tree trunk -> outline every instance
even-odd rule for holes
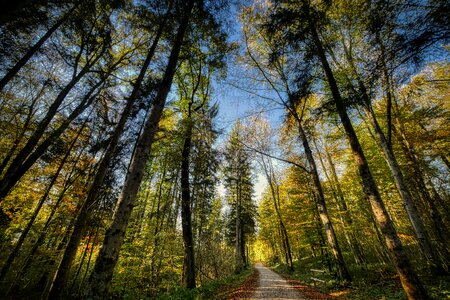
[[[316,53],[322,65],[327,80],[340,118],[352,150],[362,182],[363,190],[371,204],[372,210],[379,226],[385,238],[386,244],[392,256],[393,261],[408,299],[428,299],[427,294],[417,275],[414,271],[406,254],[402,244],[397,234],[393,223],[382,200],[365,156],[346,110],[336,81],[327,59],[326,55],[315,26],[314,22],[309,15],[309,8],[307,3],[306,3],[310,32],[317,52]]]
[[[46,262],[45,263],[51,267],[57,264],[58,263],[56,258],[61,251],[63,251],[67,243],[74,224],[75,218],[73,218],[70,222],[66,228],[63,236],[59,243],[58,243],[56,248],[55,255],[53,256]],[[45,288],[42,291],[41,295],[41,299],[47,299],[48,297],[48,292],[50,287],[51,281],[51,275],[54,271],[49,268],[50,269],[42,274],[42,279],[38,282],[46,282]],[[77,205],[77,211],[80,207],[80,205]]]
[[[263,156],[261,156],[262,163],[263,169],[271,191],[274,207],[280,227],[280,231],[284,250],[285,250],[286,264],[288,265],[290,272],[294,271],[294,268],[292,259],[292,255],[288,235],[280,212],[279,205],[279,196],[278,183],[274,182],[275,178],[270,165],[270,172],[269,170],[269,166],[266,164]],[[277,185],[277,188],[275,189],[274,185]]]
[[[48,233],[49,228],[53,219],[54,214],[56,213],[57,209],[62,201],[67,190],[73,182],[71,179],[70,182],[67,182],[60,194],[55,204],[52,208],[50,215],[47,218],[47,220],[36,241],[33,245],[28,255],[22,264],[19,270],[15,276],[12,287],[6,292],[6,296],[12,290],[19,288],[19,286],[16,280],[22,278],[26,272],[33,261],[35,254],[39,247],[43,244]]]
[[[193,240],[192,227],[191,205],[189,175],[189,159],[191,146],[192,124],[188,124],[187,132],[184,141],[182,152],[181,175],[181,195],[182,199],[181,204],[181,209],[182,227],[184,247],[184,256],[185,276],[186,286],[188,289],[192,289],[196,287],[195,276],[194,246]]]
[[[384,156],[393,176],[398,191],[403,202],[410,221],[413,227],[417,239],[431,271],[435,275],[445,274],[445,270],[440,261],[437,253],[431,242],[430,238],[408,188],[402,172],[393,152],[378,123],[372,107],[369,106],[367,114],[372,124],[379,143],[383,151]]]
[[[377,29],[376,34],[376,40],[380,47],[381,55],[381,61],[383,72],[383,79],[385,84],[386,104],[387,132],[387,137],[386,142],[388,147],[392,152],[392,107],[393,101],[392,92],[389,73],[388,71],[386,59],[386,52],[384,44],[380,36],[380,33]]]
[[[89,235],[88,233],[88,239],[86,243],[86,245],[80,260],[77,271],[73,279],[71,287],[69,288],[69,292],[71,292],[72,291],[74,287],[78,277],[80,273],[85,259],[87,254],[90,243],[92,238],[93,233],[92,231]]]
[[[85,96],[81,102],[69,116],[54,130],[31,152],[21,164],[17,171],[13,174],[10,188],[11,190],[14,186],[21,178],[36,162],[48,149],[52,145],[55,143],[55,142],[76,118],[84,112],[93,102],[96,98],[99,91],[93,95],[96,90],[103,82],[102,80],[95,85],[91,89]]]
[[[314,212],[314,219],[315,227],[317,234],[319,238],[320,254],[323,259],[324,259],[327,266],[328,270],[331,274],[333,270],[332,267],[330,256],[328,251],[329,247],[326,246],[326,242],[324,237],[323,236],[323,225],[320,219],[319,213],[318,213],[317,209],[314,209],[313,214]],[[312,192],[312,197],[310,197],[310,201],[314,202],[316,201],[314,193],[316,193],[315,192],[312,186],[310,186],[311,194]],[[314,257],[316,257],[313,246],[311,246],[313,251]]]
[[[370,121],[374,130],[377,140],[383,152],[385,160],[389,167],[393,176],[397,189],[402,200],[420,246],[424,255],[427,260],[428,265],[432,273],[436,275],[445,273],[445,270],[441,264],[437,252],[433,247],[427,231],[421,218],[407,185],[402,172],[391,147],[390,137],[387,139],[379,124],[374,111],[366,88],[363,82],[358,78],[358,82],[366,114]],[[348,61],[355,74],[357,75],[356,68],[353,59],[345,46],[343,47]],[[387,63],[383,61],[386,80],[389,80],[385,63]],[[388,90],[388,98],[389,105],[392,105],[391,95]],[[390,85],[387,81],[388,86],[387,89],[390,90]],[[391,121],[387,120],[390,126]],[[388,128],[388,132],[390,132],[390,128]],[[381,40],[379,41],[382,46]]]
[[[150,63],[154,55],[156,48],[165,26],[164,20],[157,33],[134,85],[132,92],[127,101],[118,123],[111,136],[108,147],[100,163],[99,167],[91,185],[85,201],[80,210],[74,225],[74,229],[71,235],[58,269],[53,280],[49,298],[52,299],[57,299],[61,297],[63,290],[68,278],[70,268],[75,258],[76,252],[84,233],[84,231],[99,194],[110,163],[114,156],[121,137],[124,131],[125,126],[133,111],[133,106],[141,91],[141,86]]]
[[[447,224],[439,211],[437,204],[444,201],[442,199],[432,186],[427,186],[425,176],[422,171],[418,160],[413,149],[409,144],[405,136],[401,132],[401,125],[393,126],[394,133],[399,141],[407,160],[411,172],[413,177],[413,183],[415,183],[417,191],[421,200],[428,209],[433,230],[433,231],[438,238],[436,241],[438,245],[439,250],[443,255],[447,263],[450,261],[450,252],[446,242],[450,239],[450,235]],[[399,124],[397,117],[395,121]]]
[[[106,233],[104,242],[99,254],[86,291],[88,296],[92,298],[101,298],[108,292],[114,270],[124,238],[129,219],[144,172],[145,167],[149,157],[151,148],[165,104],[167,96],[170,90],[184,36],[188,26],[191,13],[194,4],[194,0],[190,0],[187,4],[184,15],[179,27],[169,59],[168,64],[153,105],[152,109],[143,131],[138,140],[137,144],[123,188],[118,200],[112,223]]]
[[[313,181],[313,185],[315,192],[315,201],[318,213],[324,229],[329,247],[336,263],[338,276],[341,279],[350,281],[351,277],[348,271],[340,249],[332,223],[327,210],[325,199],[319,177],[316,164],[306,135],[303,129],[301,122],[297,121],[299,133],[309,165],[311,174]]]
[[[350,248],[356,263],[359,265],[363,264],[365,260],[360,243],[357,238],[354,232],[353,224],[353,220],[348,210],[344,195],[341,188],[332,159],[330,154],[325,147],[325,155],[327,159],[329,166],[331,170],[332,178],[330,178],[328,174],[327,169],[323,160],[318,147],[314,139],[313,140],[314,144],[321,164],[327,179],[330,183],[331,190],[336,201],[337,207],[339,211],[339,216],[343,229],[346,240]],[[335,185],[336,189],[337,190],[332,186]]]
[[[241,245],[242,239],[241,234],[242,236],[240,209],[241,211],[241,200],[240,185],[240,181],[239,178],[236,184],[236,210],[235,233],[235,255],[236,255],[235,259],[236,267],[235,271],[237,274],[241,272],[242,272],[244,266],[243,255],[241,252],[242,248]]]
[[[99,227],[98,226],[93,240],[93,242],[91,248],[86,266],[86,269],[84,273],[83,277],[80,282],[78,294],[81,294],[81,289],[89,271],[90,264],[92,259],[93,251],[94,253],[95,246],[97,239],[99,231]]]
[[[34,112],[35,106],[38,101],[42,96],[48,83],[47,82],[42,85],[40,90],[31,102],[28,109],[29,111],[22,128],[15,139],[12,146],[8,152],[3,159],[0,165],[0,176],[2,175],[4,170],[8,164],[10,160],[19,147],[20,144],[25,137],[27,130],[29,130],[30,124],[34,115],[35,111]]]

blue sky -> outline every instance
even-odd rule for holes
[[[219,136],[217,144],[219,148],[227,140],[229,132],[238,119],[245,121],[249,117],[265,111],[264,115],[269,121],[272,127],[279,127],[281,123],[283,115],[283,111],[279,109],[273,109],[267,101],[260,98],[244,90],[259,90],[258,93],[267,96],[267,92],[263,92],[249,79],[245,77],[245,69],[240,65],[236,63],[232,56],[228,63],[227,78],[223,81],[213,83],[213,102],[218,102],[219,106],[219,110],[216,122],[217,126],[223,133]],[[241,25],[238,18],[231,18],[230,28],[226,30],[230,33],[228,42],[236,42],[241,47],[240,52],[242,55],[244,43],[241,29]],[[255,192],[256,200],[259,200],[267,185],[266,180],[259,172],[255,170]],[[232,9],[234,15],[238,16],[237,8],[235,5]],[[220,194],[224,194],[224,189],[221,184],[218,189]]]

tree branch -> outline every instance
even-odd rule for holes
[[[259,150],[246,144],[240,140],[238,138],[237,141],[250,150],[254,151],[262,155],[290,164],[295,166],[303,170],[307,173],[310,174],[311,172],[302,165],[299,164],[295,162],[278,157],[272,155]]]

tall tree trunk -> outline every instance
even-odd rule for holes
[[[59,27],[70,17],[72,13],[78,5],[77,3],[75,6],[65,13],[63,17],[56,22],[53,26],[49,28],[45,34],[35,43],[15,65],[11,68],[8,71],[0,81],[0,93],[13,77],[17,75],[21,68],[28,62],[31,57],[37,53],[42,46]]]
[[[286,262],[291,272],[295,270],[294,269],[292,258],[292,255],[288,236],[287,231],[282,218],[279,206],[279,192],[278,185],[275,181],[275,177],[272,171],[272,166],[267,166],[263,156],[261,157],[263,169],[271,191],[273,203],[274,203],[274,207],[280,227],[280,231],[283,245],[285,252]],[[278,186],[276,189],[274,185]]]
[[[77,271],[73,279],[71,287],[70,286],[69,291],[72,291],[74,287],[80,273],[85,259],[87,254],[90,243],[93,236],[93,232],[92,231],[89,235],[88,233],[88,240],[87,240],[85,248],[82,255],[80,259],[80,263],[79,263]]]
[[[381,197],[365,156],[346,110],[335,78],[327,59],[324,49],[309,11],[308,3],[305,4],[311,35],[316,49],[316,53],[322,65],[327,80],[340,118],[352,150],[362,183],[363,190],[371,204],[372,210],[379,226],[385,238],[386,244],[392,256],[393,261],[408,299],[428,299],[427,294],[417,275],[414,271],[406,254],[403,246],[397,234],[393,223],[387,211],[384,203]]]
[[[327,266],[329,272],[332,273],[333,271],[332,265],[328,249],[330,248],[325,245],[327,244],[323,235],[323,225],[320,219],[319,213],[318,212],[316,207],[313,211],[314,217],[315,228],[318,236],[319,238],[320,254],[323,259],[324,259]],[[316,202],[314,189],[310,184],[309,188],[311,192],[312,197],[309,197],[311,202]],[[314,249],[313,247],[313,252],[315,257]]]
[[[242,228],[240,210],[241,212],[241,196],[240,179],[238,179],[236,183],[236,207],[235,234],[235,264],[236,262],[235,272],[238,273],[242,272],[244,266],[243,255],[241,251],[242,249],[241,245],[242,239],[241,234],[242,236]]]
[[[348,271],[339,245],[336,236],[326,205],[325,199],[320,181],[316,164],[305,132],[300,121],[298,121],[297,123],[299,133],[310,169],[310,175],[312,175],[316,207],[325,232],[329,248],[334,258],[337,268],[338,277],[344,280],[351,280],[351,277]]]
[[[181,209],[182,227],[184,247],[184,256],[185,276],[186,286],[188,289],[192,289],[196,287],[195,276],[194,246],[193,240],[192,227],[191,205],[189,175],[189,159],[191,147],[192,126],[189,122],[182,151],[181,176],[181,195],[182,199],[181,204]]]
[[[413,227],[417,239],[431,271],[434,275],[445,274],[445,270],[440,261],[437,253],[431,242],[429,235],[421,218],[418,211],[411,194],[408,188],[402,172],[393,152],[378,123],[372,107],[367,107],[369,119],[371,120],[374,130],[384,154],[385,159],[392,173],[398,191],[403,202],[410,221]]]
[[[16,290],[19,286],[17,279],[22,278],[30,266],[33,261],[35,255],[40,246],[43,244],[48,233],[48,230],[51,224],[51,221],[53,221],[53,217],[61,203],[67,190],[72,184],[75,181],[70,179],[66,183],[63,189],[57,199],[55,204],[52,208],[50,215],[47,218],[47,220],[38,237],[32,247],[29,253],[22,264],[22,265],[15,276],[12,287],[6,292],[6,296],[12,290]]]
[[[40,90],[37,94],[32,100],[28,108],[28,113],[22,128],[15,139],[12,146],[7,153],[3,159],[0,165],[0,176],[2,175],[4,170],[8,164],[10,160],[19,147],[20,144],[25,137],[27,130],[29,130],[30,124],[35,113],[35,106],[39,99],[43,96],[45,89],[49,82],[45,82]]]
[[[386,137],[379,124],[374,111],[366,88],[363,82],[358,78],[358,83],[366,114],[370,121],[374,130],[376,138],[383,152],[385,160],[389,167],[393,176],[397,189],[402,200],[420,246],[430,269],[433,274],[442,274],[446,272],[441,263],[436,251],[433,247],[429,235],[421,218],[405,180],[402,172],[392,149],[390,142]],[[344,50],[347,59],[354,73],[358,76],[356,67],[350,53],[344,44]],[[383,62],[386,75],[388,78],[386,63],[384,60]],[[388,96],[391,103],[388,104],[392,106],[391,94],[389,92]],[[388,84],[388,88],[390,91],[390,84]],[[388,128],[388,132],[390,132],[391,128]],[[390,119],[388,122],[391,123]]]
[[[391,79],[389,75],[386,58],[386,52],[383,40],[381,38],[380,33],[377,29],[376,34],[376,40],[380,47],[381,55],[381,61],[383,72],[383,78],[385,86],[386,102],[386,108],[387,128],[386,133],[387,131],[387,138],[386,142],[389,149],[392,151],[392,107],[393,101],[391,83]]]
[[[60,264],[53,280],[49,297],[52,299],[57,299],[61,297],[63,290],[68,278],[69,272],[75,258],[76,252],[84,233],[85,228],[90,217],[91,212],[95,207],[95,203],[98,197],[109,166],[115,154],[120,138],[123,134],[126,123],[132,114],[134,103],[140,94],[143,81],[148,68],[153,57],[158,43],[164,30],[166,21],[163,21],[160,26],[137,78],[130,96],[127,100],[126,105],[123,110],[118,123],[111,136],[108,147],[101,161],[94,179],[91,185],[87,196],[80,210],[74,225],[74,229],[71,235]]]
[[[104,242],[98,257],[86,291],[88,296],[92,298],[99,298],[104,296],[108,292],[114,270],[124,238],[129,219],[144,172],[145,167],[149,157],[151,148],[165,104],[167,96],[170,90],[172,82],[176,69],[183,39],[189,23],[190,17],[194,4],[194,0],[188,2],[174,42],[167,66],[150,114],[143,131],[138,140],[137,144],[123,188],[118,200],[112,223],[106,233]]]
[[[103,82],[102,80],[93,86],[90,90],[85,96],[81,102],[69,116],[65,119],[62,122],[57,128],[48,134],[39,145],[35,145],[35,149],[31,152],[16,170],[12,175],[12,179],[8,188],[12,189],[14,186],[22,177],[36,162],[48,149],[52,145],[53,145],[74,120],[79,116],[91,105],[98,95],[99,90],[94,95],[94,93],[100,86]],[[5,174],[5,178],[6,176],[9,174]]]
[[[153,244],[151,248],[151,258],[150,273],[150,277],[154,286],[157,286],[157,277],[155,274],[158,272],[155,272],[156,267],[157,252],[160,245],[159,242],[160,241],[159,236],[160,229],[159,222],[161,211],[161,202],[163,194],[163,184],[165,179],[166,173],[166,168],[165,164],[164,164],[162,173],[159,182],[158,186],[158,190],[156,204],[156,209],[154,212],[154,200],[151,211],[152,213],[149,219],[151,220],[154,215],[156,217],[153,234]],[[185,274],[183,274],[183,278],[185,278]]]
[[[440,221],[443,228],[444,229],[448,228],[447,215],[440,215],[437,207],[440,206],[444,211],[448,211],[449,209],[445,202],[436,190],[427,176],[422,164],[413,144],[408,140],[404,126],[398,115],[399,114],[398,109],[395,116],[396,127],[394,125],[394,131],[406,157],[411,170],[414,176],[415,181],[418,185],[422,194],[426,200],[426,205],[430,207],[435,213],[431,212],[435,219]],[[448,240],[447,238],[442,240]]]
[[[363,252],[360,243],[355,234],[353,226],[353,220],[348,210],[346,201],[340,185],[332,159],[330,154],[325,147],[325,155],[327,159],[329,166],[331,170],[332,178],[329,177],[328,172],[317,145],[315,139],[312,140],[314,144],[321,164],[327,179],[330,183],[331,190],[336,201],[337,207],[339,211],[339,217],[341,221],[343,228],[344,233],[347,242],[350,248],[356,263],[359,265],[363,264],[365,260]]]
[[[397,125],[393,127],[394,133],[399,141],[407,160],[409,168],[412,173],[413,181],[417,187],[417,190],[420,198],[424,204],[428,209],[433,230],[433,231],[438,238],[436,241],[439,249],[446,261],[447,265],[450,260],[450,251],[446,241],[450,240],[450,235],[447,224],[439,211],[437,204],[443,201],[439,194],[434,189],[432,186],[427,185],[425,177],[412,147],[408,142],[405,135],[402,132],[402,128],[397,117],[395,118]]]
[[[55,256],[52,256],[46,264],[52,267],[58,264],[57,255],[63,251],[70,237],[71,231],[72,231],[75,220],[75,218],[73,218],[68,225],[62,238],[56,247]],[[55,271],[51,268],[49,268],[49,270],[45,272],[42,276],[41,280],[38,282],[46,282],[45,288],[42,291],[41,295],[41,299],[48,299],[50,291],[52,280],[52,273]],[[78,211],[79,207],[77,207]]]
[[[245,250],[246,246],[246,241],[244,232],[244,228],[241,223],[241,231],[240,236],[241,240],[240,244],[241,250],[240,248],[241,257],[241,261],[242,259],[244,269],[247,269],[248,265],[247,263],[247,259]]]
[[[93,253],[95,248],[95,246],[99,232],[99,228],[101,227],[97,227],[97,228],[93,241],[91,248],[86,266],[86,269],[82,278],[79,285],[79,289],[78,293],[80,296],[81,292],[81,289],[89,271],[90,265],[92,258]]]

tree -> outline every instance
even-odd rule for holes
[[[307,1],[302,1],[298,7],[290,7],[281,1],[277,3],[277,7],[272,16],[272,21],[273,26],[284,26],[293,22],[298,25],[296,32],[289,32],[291,40],[294,39],[294,43],[305,43],[315,51],[315,54],[320,63],[333,99],[336,109],[346,133],[348,141],[353,152],[360,176],[362,180],[363,189],[371,205],[375,217],[386,239],[386,244],[392,255],[391,256],[401,280],[404,289],[407,295],[412,299],[424,299],[428,298],[426,292],[414,271],[407,257],[401,242],[392,223],[371,172],[365,156],[346,110],[336,79],[329,63],[324,45],[319,35],[318,31],[325,28],[327,3],[321,3],[317,6],[313,6]]]
[[[268,40],[265,36],[267,32],[261,24],[260,27],[252,30],[251,32],[245,32],[247,51],[251,63],[261,75],[271,89],[275,92],[276,100],[271,100],[285,109],[289,118],[293,118],[297,124],[298,131],[307,159],[308,165],[308,169],[304,168],[311,176],[313,181],[314,195],[318,212],[325,232],[327,237],[327,241],[336,263],[339,277],[345,280],[350,280],[351,278],[344,261],[336,236],[333,225],[329,216],[322,187],[317,169],[316,163],[311,150],[309,138],[304,127],[305,109],[310,81],[311,81],[309,73],[295,78],[290,78],[288,74],[295,73],[291,68],[290,62],[294,63],[298,60],[298,56],[288,57],[289,56],[277,57],[273,52],[284,52],[283,45],[275,44],[276,37],[272,37],[274,40]],[[247,15],[253,22],[256,19],[260,24],[264,21],[258,19],[262,13],[258,12],[253,15]],[[295,91],[295,85],[299,81],[304,83],[307,87],[300,87]],[[251,44],[258,40],[263,40],[259,44],[252,49]],[[252,40],[249,40],[249,34],[253,34]],[[266,48],[261,48],[262,43]],[[267,16],[267,12],[263,12]],[[262,34],[259,30],[263,30]]]
[[[135,81],[130,95],[126,101],[126,104],[115,128],[111,135],[107,149],[101,161],[95,177],[90,187],[90,191],[79,212],[73,230],[56,274],[52,283],[50,298],[59,298],[67,281],[69,271],[75,257],[75,255],[91,213],[94,208],[106,175],[107,170],[110,165],[113,158],[116,153],[119,141],[124,132],[126,123],[133,113],[133,108],[139,97],[148,97],[151,91],[147,90],[143,86],[143,82],[150,64],[152,60],[159,42],[163,33],[171,7],[169,6],[159,25],[147,54],[137,77]]]
[[[126,229],[133,206],[143,175],[144,166],[149,157],[149,152],[151,148],[165,104],[167,96],[169,92],[175,72],[184,36],[188,27],[191,13],[194,5],[194,1],[188,1],[181,19],[178,31],[176,35],[164,75],[156,96],[152,104],[152,109],[141,134],[138,139],[135,151],[132,158],[125,182],[118,200],[112,223],[107,232],[93,271],[89,280],[89,287],[87,293],[90,297],[100,297],[108,291],[112,278],[113,271],[118,259],[118,255],[123,241]]]
[[[230,239],[235,243],[235,272],[240,273],[243,269],[248,267],[248,258],[246,255],[246,244],[250,235],[254,232],[255,223],[254,219],[255,213],[255,206],[252,199],[253,192],[253,188],[250,165],[250,158],[248,153],[240,142],[242,134],[242,125],[238,120],[230,133],[224,153],[225,164],[223,172],[224,173],[225,187],[227,191],[227,200],[231,208],[228,224],[230,233]]]
[[[272,146],[273,142],[271,138],[274,134],[273,129],[272,131],[269,124],[266,119],[251,118],[249,126],[245,127],[246,132],[245,133],[244,140],[249,141],[252,149],[258,149],[258,159],[256,160],[264,175],[269,185],[272,201],[279,225],[280,229],[283,248],[286,262],[292,272],[294,269],[291,248],[289,238],[281,211],[280,188],[280,184],[277,179],[278,175],[275,170],[272,158],[265,156],[265,154],[272,154],[274,150]]]

